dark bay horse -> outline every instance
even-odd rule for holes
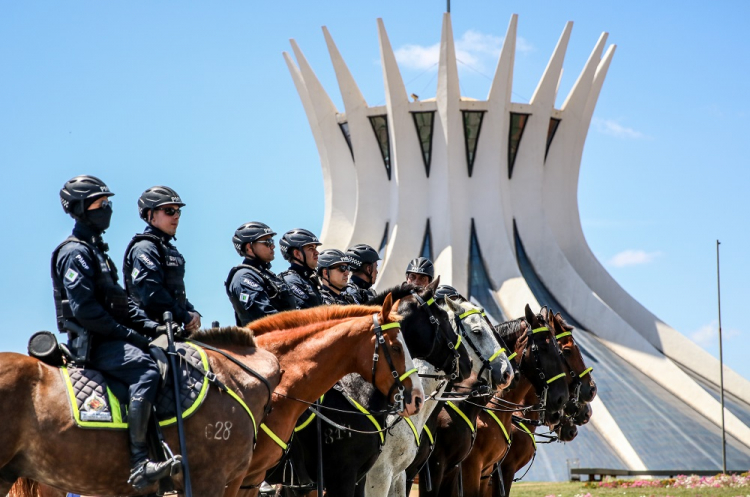
[[[139,495],[156,491],[156,485],[146,491],[136,493],[127,481],[130,472],[127,430],[78,429],[71,415],[66,387],[59,369],[45,364],[33,358],[13,353],[1,353],[0,358],[0,405],[4,416],[3,429],[0,435],[0,495],[5,495],[17,479],[22,479],[14,490],[17,495],[27,495],[32,486],[26,478],[51,486],[86,495]],[[191,468],[191,481],[195,495],[214,497],[223,495],[226,484],[244,473],[252,458],[252,441],[255,437],[253,421],[237,400],[210,387],[204,405],[185,421],[186,440]],[[252,335],[245,330],[234,328],[224,330],[227,336],[200,335],[202,340],[226,352],[239,361],[267,378],[274,389],[280,379],[279,363],[272,354],[256,347]],[[262,421],[270,393],[265,385],[219,354],[207,350],[210,366],[219,379],[237,394],[251,410],[258,424]],[[179,448],[175,425],[163,429],[166,440],[175,451]],[[183,483],[180,475],[174,480],[178,487]]]
[[[375,364],[373,382],[376,388],[392,400],[393,386],[402,378],[406,397],[412,397],[406,408],[406,415],[415,413],[424,398],[418,377],[405,377],[404,372],[414,366],[397,327],[388,326],[401,317],[392,310],[392,298],[387,296],[382,307],[368,307],[364,317],[362,306],[331,307],[319,307],[303,311],[288,312],[264,318],[248,325],[255,331],[258,345],[277,355],[283,372],[282,379],[273,396],[273,409],[264,422],[277,441],[267,431],[260,435],[253,457],[244,477],[239,478],[226,488],[225,496],[246,495],[257,495],[258,487],[265,477],[266,471],[275,466],[284,454],[297,420],[308,407],[308,403],[315,401],[346,374],[355,372],[369,379],[373,374],[373,351],[377,350],[382,358],[390,353],[394,370],[382,359]],[[383,342],[378,345],[373,315],[382,327]],[[312,318],[313,325],[305,322],[304,316]],[[291,323],[303,326],[289,330]],[[321,321],[333,317],[331,321]]]
[[[589,404],[595,397],[597,389],[591,374],[592,370],[586,366],[581,351],[574,339],[573,327],[566,323],[559,312],[553,316],[550,312],[549,325],[554,329],[556,338],[561,349],[569,379],[572,387],[571,398],[565,406],[566,414],[555,430],[561,441],[572,441],[577,434],[576,425],[587,424],[591,415],[591,408]],[[532,438],[536,427],[532,424],[526,426],[532,434],[514,425],[511,432],[512,444],[506,456],[500,463],[499,470],[492,473],[491,488],[484,487],[484,497],[504,497],[508,495],[516,473],[531,461],[537,448]],[[532,403],[537,400],[531,396],[526,402]],[[537,417],[533,412],[529,417],[533,419]]]

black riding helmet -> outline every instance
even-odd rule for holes
[[[165,205],[172,205],[185,206],[177,192],[171,188],[164,186],[154,186],[143,192],[138,201],[139,216],[145,221],[149,223],[148,213],[153,210]]]
[[[242,225],[236,230],[234,235],[232,238],[233,245],[240,256],[245,256],[244,248],[246,243],[252,243],[264,236],[268,235],[275,236],[277,233],[272,230],[268,225],[260,222],[250,222]]]
[[[312,244],[318,246],[322,244],[313,233],[305,229],[294,229],[285,233],[280,239],[279,243],[282,255],[284,259],[290,262],[294,262],[293,253],[293,249],[298,249],[302,251],[303,247]]]
[[[430,283],[434,278],[434,266],[432,262],[427,258],[423,257],[419,257],[411,260],[406,269],[406,274],[413,273],[424,275],[429,277]]]
[[[440,285],[436,291],[434,295],[435,299],[444,299],[449,297],[451,298],[458,297],[463,298],[457,290],[453,287],[449,285]]]
[[[349,248],[346,252],[346,261],[351,265],[353,270],[359,270],[363,264],[368,264],[375,263],[381,259],[377,251],[372,247],[366,244],[359,244]]]
[[[336,249],[327,249],[320,252],[317,264],[317,270],[318,274],[321,274],[323,269],[329,269],[336,265],[343,264],[347,264],[346,255],[343,251]]]
[[[114,195],[103,181],[94,176],[88,175],[81,175],[68,180],[60,191],[60,199],[64,212],[74,217],[81,217],[90,205],[98,198],[104,196],[110,197]]]

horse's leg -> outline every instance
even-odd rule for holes
[[[445,471],[440,482],[437,492],[438,497],[459,497],[459,488],[460,465],[457,465]]]
[[[235,497],[238,493],[241,485],[245,475],[243,475],[229,482],[225,488],[223,495],[223,497]]]
[[[433,453],[425,465],[419,473],[419,497],[436,497],[442,482],[444,474],[444,462],[440,456],[440,455]],[[431,491],[428,492],[426,484],[427,484],[427,480],[426,476],[428,473],[428,467],[431,483]]]
[[[347,475],[343,475],[339,478],[325,481],[325,495],[328,497],[355,497],[356,478],[354,474],[349,474]]]
[[[392,479],[391,468],[384,464],[377,464],[377,471],[368,472],[366,476],[366,481],[361,482],[365,487],[365,497],[385,497],[389,491]]]
[[[463,493],[464,497],[481,497],[481,464],[476,460],[472,460],[466,459],[460,466],[463,483]]]
[[[400,471],[393,476],[390,487],[389,494],[388,492],[389,497],[407,497],[406,482],[406,475],[404,471]]]

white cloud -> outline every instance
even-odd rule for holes
[[[615,267],[622,267],[645,264],[652,262],[657,257],[661,255],[661,252],[646,252],[642,250],[632,250],[628,249],[617,254],[609,260],[609,264]]]
[[[592,122],[596,130],[600,132],[617,138],[634,139],[641,139],[646,137],[644,134],[631,128],[626,127],[614,120],[608,119],[594,118]]]
[[[455,43],[456,56],[459,61],[476,70],[485,70],[486,66],[494,67],[502,49],[503,39],[493,35],[486,34],[473,30],[467,30]],[[437,69],[437,64],[439,60],[440,42],[433,45],[427,46],[408,44],[398,48],[394,52],[399,65],[404,68],[420,70],[425,70],[433,68]],[[516,45],[517,52],[527,53],[533,50],[533,46],[523,38],[517,38]]]
[[[709,323],[701,327],[689,335],[691,339],[703,348],[712,347],[718,348],[718,320],[714,320]],[[741,335],[740,331],[733,329],[722,329],[722,339],[727,340]]]

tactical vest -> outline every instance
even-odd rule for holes
[[[71,236],[53,250],[51,261],[51,272],[57,325],[59,332],[68,334],[71,351],[80,361],[86,362],[91,344],[87,332],[74,316],[60,276],[57,272],[56,264],[59,253],[63,246],[72,242],[79,243],[88,249],[97,263],[95,267],[95,299],[115,320],[122,323],[128,319],[129,314],[127,294],[118,283],[117,269],[111,258],[89,243]]]
[[[295,285],[295,288],[299,291],[303,292],[308,296],[311,305],[308,307],[315,307],[324,304],[318,286],[317,274],[313,273],[307,278],[292,268],[290,268],[278,275],[283,281],[287,280],[283,277],[288,274],[296,274],[304,286],[303,290]],[[294,289],[289,289],[294,293],[296,293]],[[288,285],[293,286],[289,282]]]
[[[227,279],[224,283],[226,292],[234,309],[237,326],[241,326],[240,316],[247,311],[234,299],[230,289],[231,283],[237,271],[241,269],[247,269],[251,270],[260,276],[264,282],[264,290],[274,308],[280,312],[283,311],[296,309],[296,303],[285,281],[269,271],[263,270],[251,265],[241,264],[232,268],[229,273]]]
[[[183,307],[186,305],[186,294],[184,280],[185,273],[184,258],[175,247],[166,244],[160,237],[146,233],[135,235],[125,250],[125,256],[123,264],[123,269],[125,280],[125,287],[129,296],[137,303],[139,307],[144,308],[143,304],[135,293],[130,289],[133,267],[129,260],[129,255],[135,243],[144,240],[152,241],[158,249],[162,269],[164,272],[164,285],[166,289],[175,300]],[[157,319],[160,323],[162,319]]]

